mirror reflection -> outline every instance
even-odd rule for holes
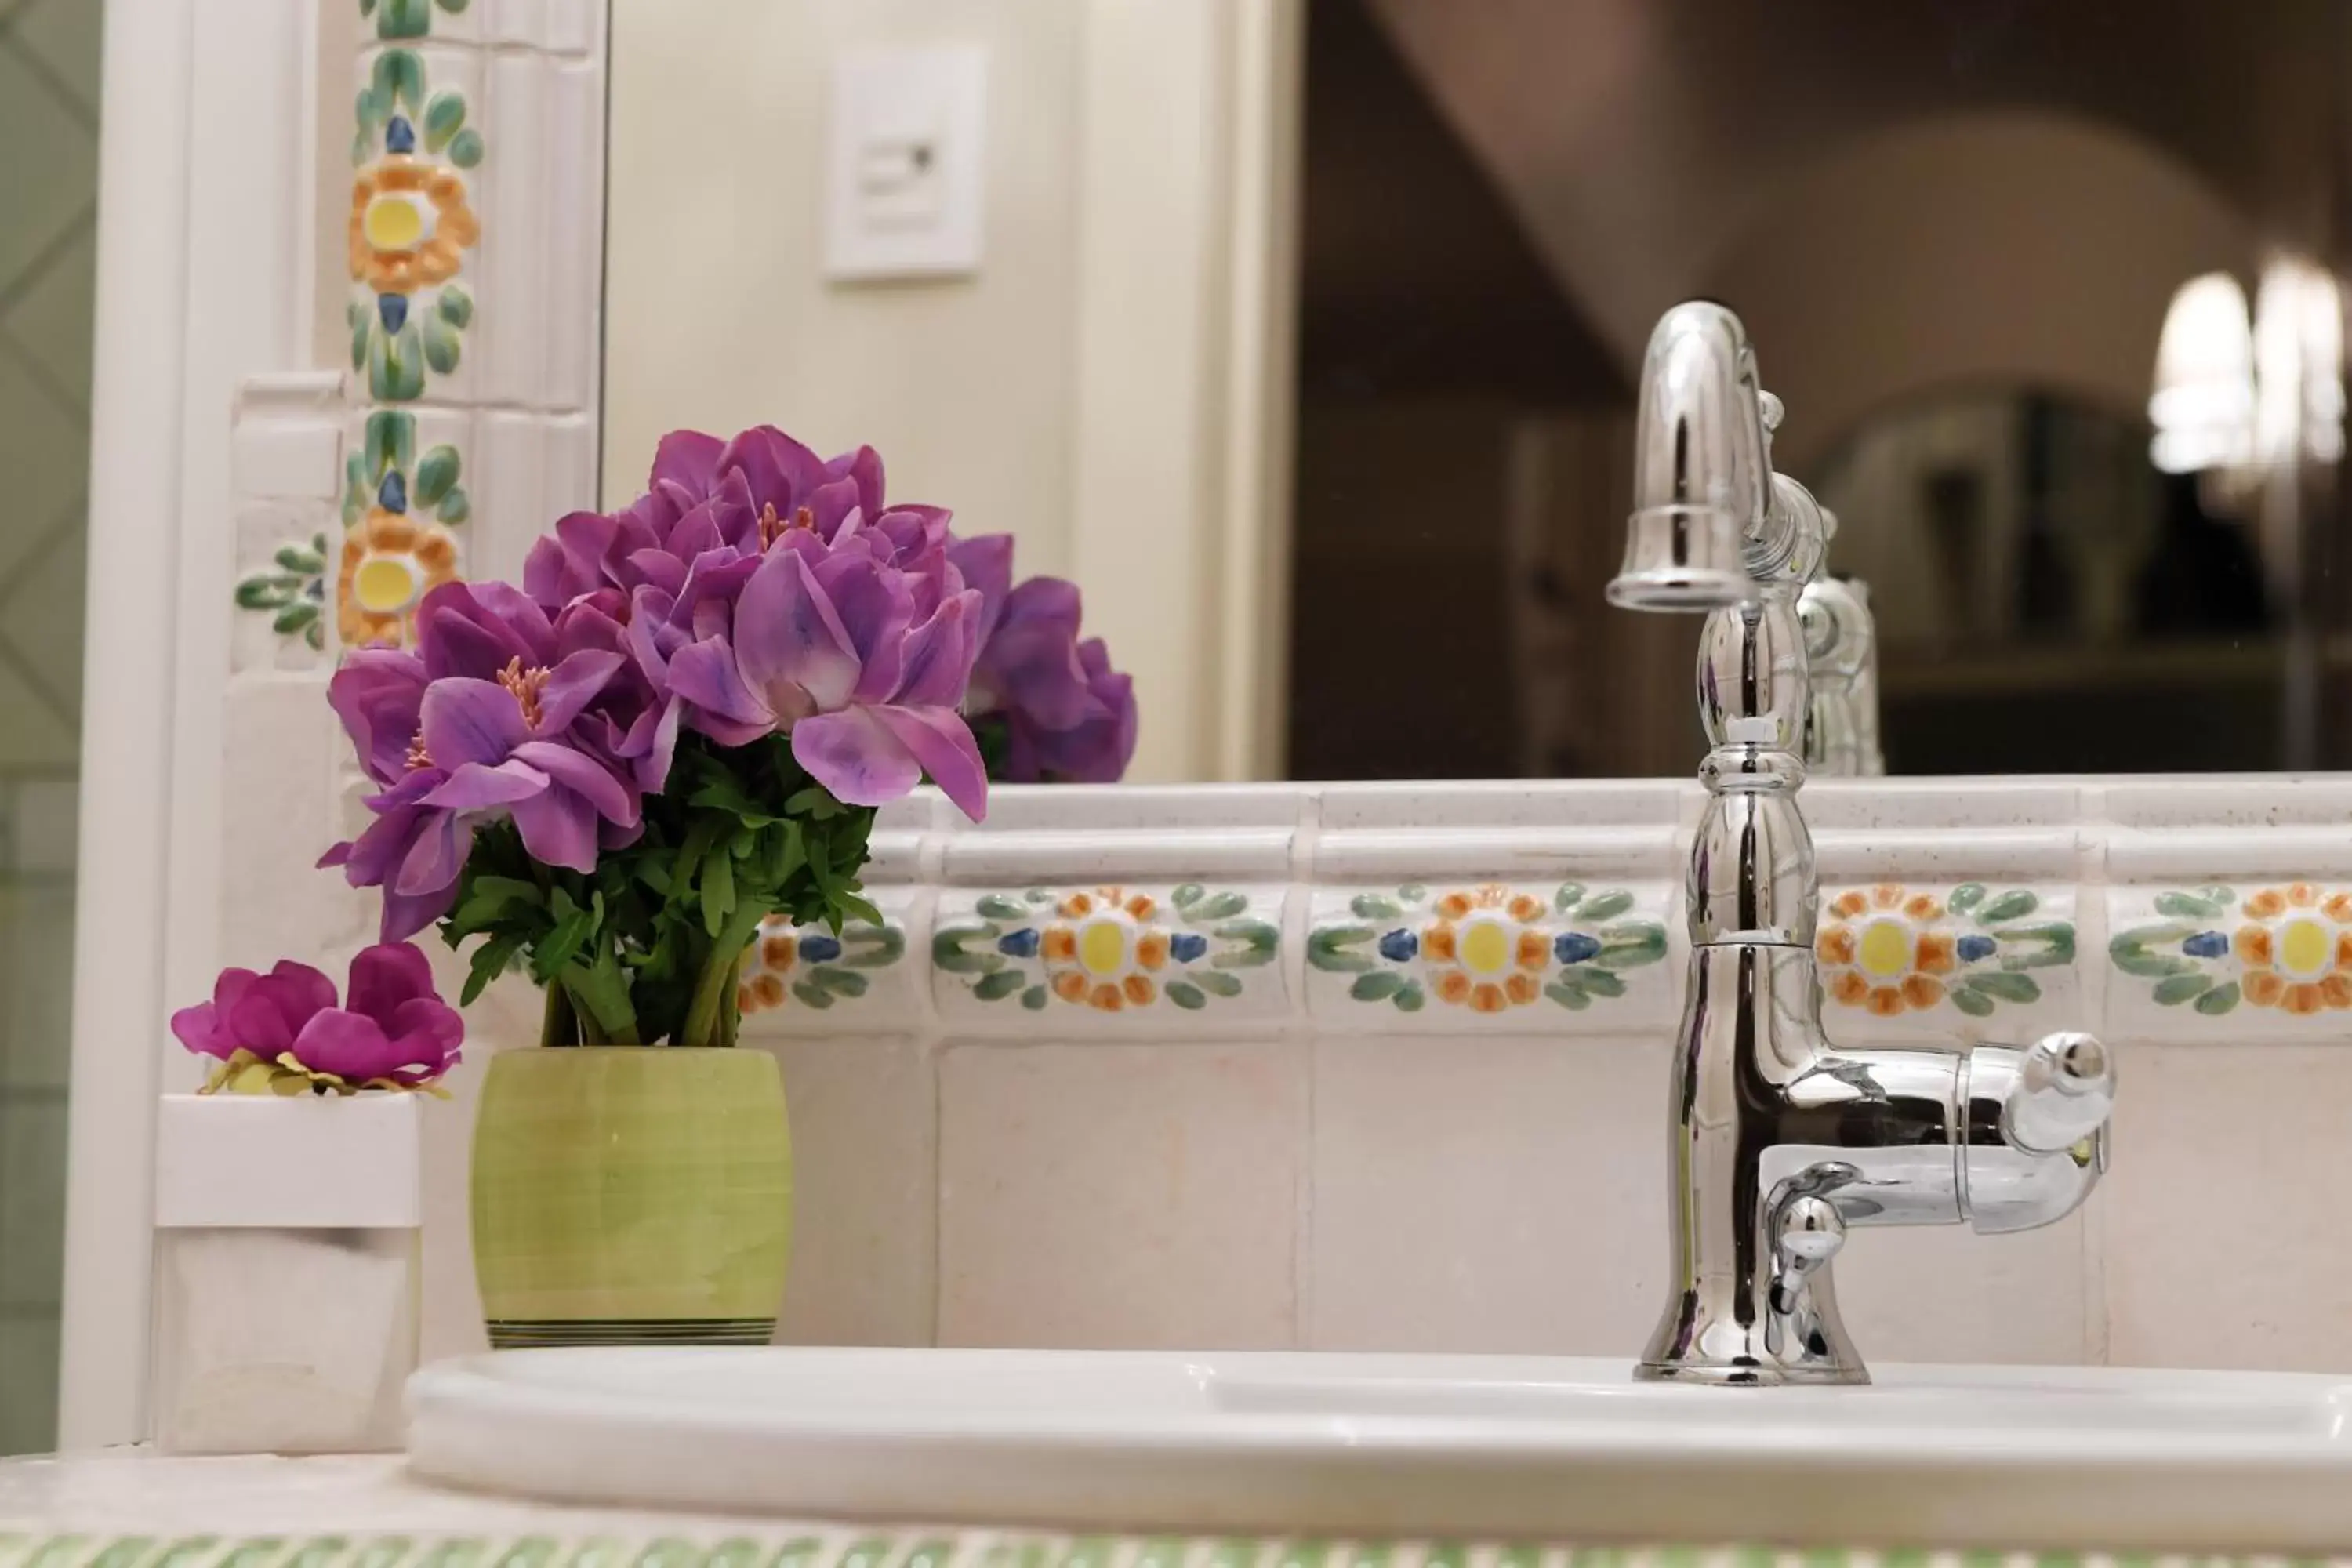
[[[605,374],[605,501],[626,502],[662,430],[777,423],[824,454],[870,441],[887,460],[891,497],[951,506],[963,533],[1011,532],[1019,571],[1071,578],[1139,697],[1142,736],[1130,779],[1687,774],[1703,747],[1687,700],[1696,617],[1626,615],[1602,599],[1623,547],[1643,349],[1660,313],[1686,298],[1722,300],[1747,324],[1764,385],[1785,405],[1771,457],[1837,516],[1828,564],[1874,626],[1864,681],[1845,764],[1912,773],[2236,770],[2347,765],[2352,638],[2334,560],[2342,547],[2343,328],[2336,277],[2348,14],[2327,0],[2084,0],[1979,5],[1721,0],[1325,0],[1087,5],[1059,0],[793,0],[750,10],[724,0],[614,0]]]

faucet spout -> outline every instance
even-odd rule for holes
[[[1843,597],[1799,595],[1818,575],[1835,520],[1793,480],[1769,467],[1780,405],[1758,385],[1755,354],[1737,317],[1720,306],[1692,302],[1669,310],[1654,333],[1644,368],[1626,559],[1609,597],[1628,608],[1707,610],[1696,671],[1700,715],[1710,746],[1698,773],[1709,796],[1695,833],[1685,895],[1691,967],[1670,1086],[1670,1296],[1635,1375],[1733,1386],[1868,1382],[1868,1373],[1838,1314],[1832,1266],[1853,1230],[1887,1225],[1971,1225],[1983,1233],[2051,1224],[2081,1204],[2104,1171],[2115,1075],[2108,1052],[2088,1035],[2054,1034],[2027,1049],[1840,1049],[1821,1030],[1814,950],[1819,893],[1812,843],[1799,805],[1812,707],[1808,666]]]

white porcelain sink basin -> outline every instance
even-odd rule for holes
[[[411,1381],[411,1466],[425,1479],[551,1500],[796,1514],[1102,1527],[1751,1542],[2313,1551],[2352,1547],[2352,1382],[2320,1376],[2084,1369],[1880,1368],[1873,1388],[1723,1391],[1633,1384],[1627,1363],[1590,1360],[1315,1354],[580,1348],[485,1356],[427,1367]]]

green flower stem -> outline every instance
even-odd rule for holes
[[[771,909],[760,900],[747,899],[738,902],[711,944],[710,953],[699,974],[678,1045],[686,1047],[722,1047],[733,1045],[739,1011],[735,995],[740,961]]]
[[[547,1047],[577,1046],[580,1042],[580,1022],[566,987],[560,983],[544,987],[544,1007],[541,1045]]]

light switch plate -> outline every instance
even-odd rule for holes
[[[986,56],[977,46],[939,46],[846,53],[835,63],[826,189],[825,273],[835,282],[969,275],[981,262],[983,196]]]

